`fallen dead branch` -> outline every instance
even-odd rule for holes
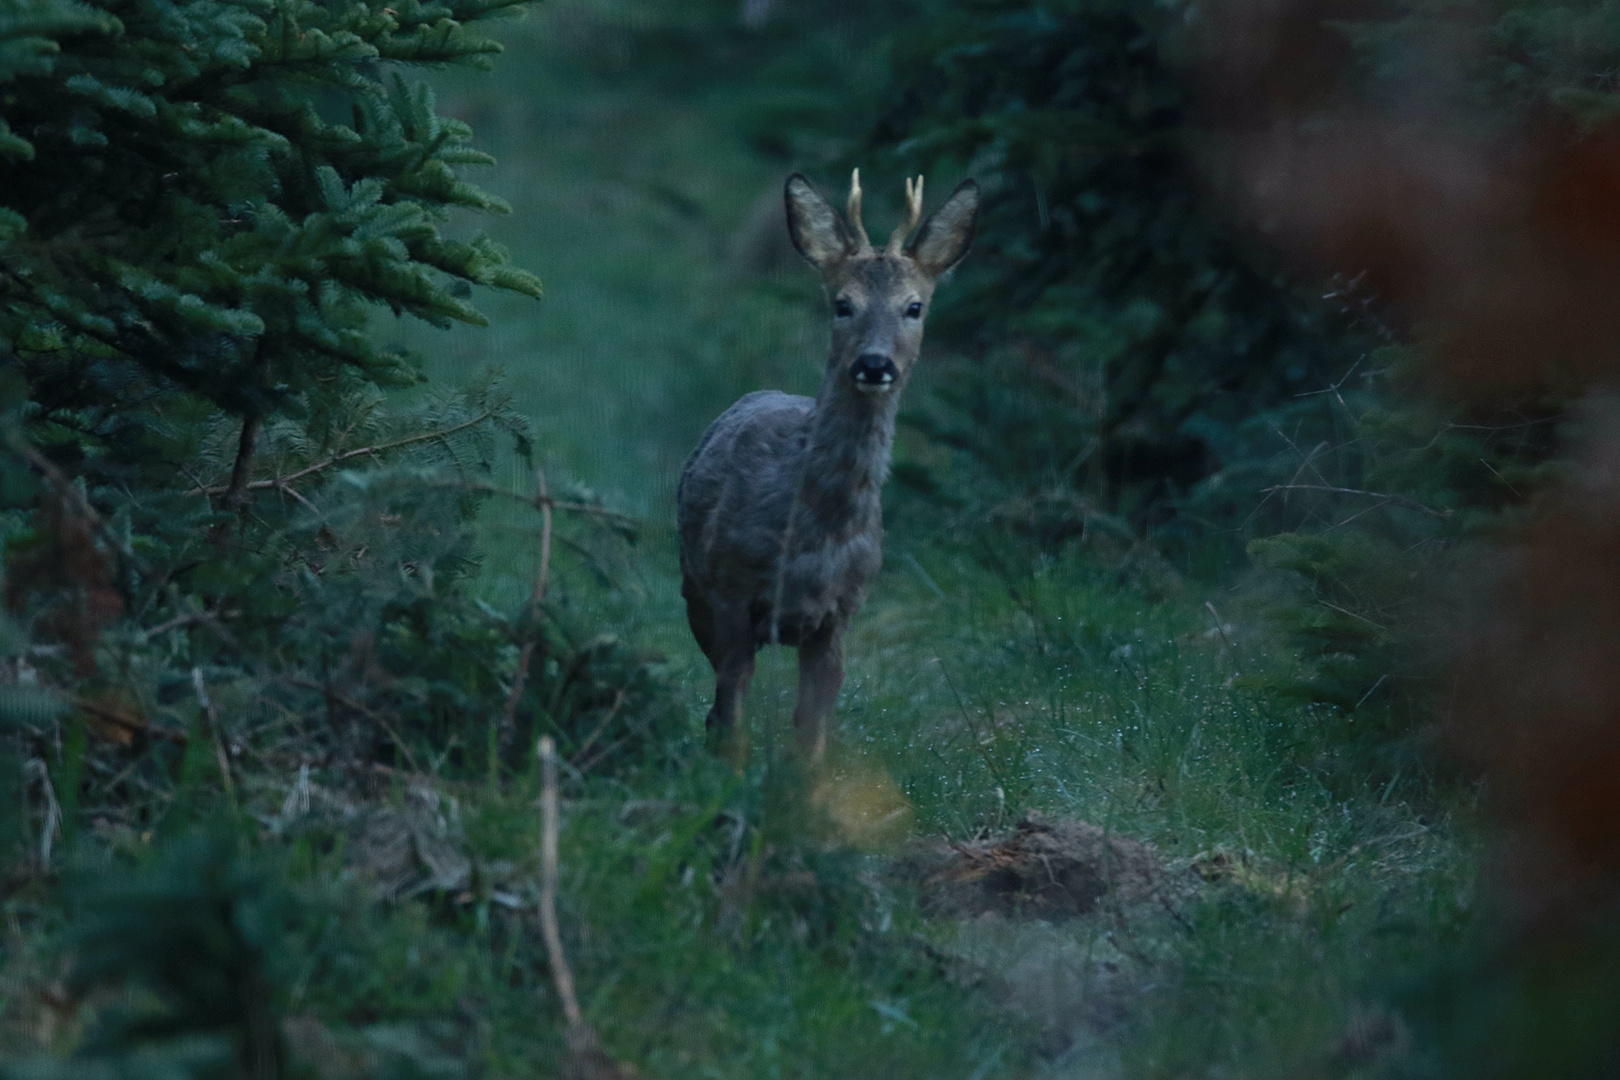
[[[542,765],[542,888],[540,904],[541,929],[555,986],[563,1007],[567,1028],[565,1035],[569,1056],[562,1073],[566,1080],[638,1080],[641,1074],[632,1067],[616,1061],[604,1051],[595,1032],[584,1020],[576,997],[572,972],[563,949],[555,908],[558,873],[558,792],[556,747],[551,737],[542,737],[537,743]]]

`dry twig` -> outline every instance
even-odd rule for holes
[[[504,709],[501,732],[509,732],[515,728],[517,708],[526,685],[538,639],[532,624],[547,590],[550,564],[552,537],[552,507],[544,471],[536,468],[538,494],[536,501],[542,515],[541,545],[538,571],[530,593],[526,613],[529,624],[525,629],[526,636],[520,651],[518,663]]]
[[[1451,516],[1451,511],[1436,509],[1409,497],[1391,493],[1386,493],[1322,484],[1320,485],[1291,483],[1262,489],[1264,493],[1268,494],[1280,491],[1311,491],[1359,496],[1377,499],[1393,504],[1417,510],[1435,517],[1444,519]]]
[[[234,482],[195,489],[192,494],[218,495],[229,493],[234,486],[240,491],[284,489],[293,482],[325,471],[354,458],[379,455],[383,452],[418,443],[442,439],[460,431],[480,424],[494,416],[493,412],[486,411],[478,416],[445,429],[427,432],[387,442],[335,453],[325,459],[285,475],[248,482],[239,486]]]
[[[42,758],[31,758],[26,765],[38,775],[45,800],[45,819],[40,840],[40,869],[49,872],[54,837],[59,830],[61,819],[61,810],[50,779],[48,767]]]
[[[632,1067],[616,1061],[603,1050],[594,1030],[583,1019],[575,992],[572,972],[563,949],[555,908],[558,873],[558,788],[556,747],[551,737],[542,737],[537,743],[542,765],[542,888],[540,904],[541,929],[555,986],[562,1004],[567,1024],[566,1036],[569,1058],[562,1073],[566,1080],[639,1080],[640,1074]]]
[[[237,805],[234,784],[221,732],[221,726],[218,713],[208,693],[200,667],[193,666],[192,679],[195,691],[203,712],[213,746],[226,797],[233,811]]]

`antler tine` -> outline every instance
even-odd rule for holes
[[[908,177],[905,182],[908,218],[905,224],[897,228],[891,235],[888,246],[889,254],[898,256],[906,239],[917,226],[920,220],[923,202],[923,175],[916,177],[915,187]]]
[[[847,215],[848,221],[854,232],[859,246],[859,252],[866,253],[872,249],[861,219],[862,191],[860,184],[859,171],[858,167],[852,171],[851,186],[847,204]]]

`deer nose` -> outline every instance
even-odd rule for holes
[[[850,373],[855,382],[864,386],[886,388],[893,385],[898,376],[898,371],[891,357],[885,354],[872,352],[861,354],[853,363]]]

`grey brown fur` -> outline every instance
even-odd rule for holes
[[[711,743],[741,755],[738,722],[760,645],[795,645],[799,652],[799,692],[793,720],[799,750],[813,762],[825,753],[826,727],[843,680],[843,634],[881,564],[881,490],[887,477],[899,399],[918,355],[926,313],[937,278],[967,253],[979,189],[969,180],[901,247],[921,208],[921,180],[911,201],[912,217],[883,251],[873,250],[860,223],[858,175],[852,189],[849,220],[842,218],[797,174],[786,183],[788,228],[796,248],[820,273],[834,308],[830,355],[816,399],[765,390],[744,396],[709,427],[683,469],[677,496],[683,587],[692,632],[717,673],[715,699],[707,720]]]

